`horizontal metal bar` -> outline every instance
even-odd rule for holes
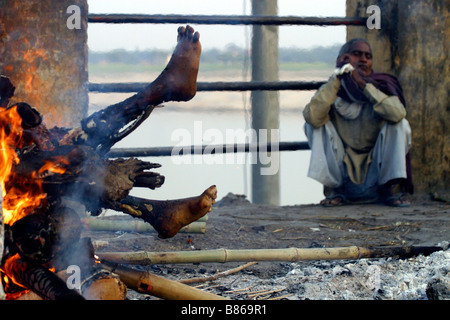
[[[197,82],[197,91],[246,91],[267,90],[271,91],[286,90],[315,90],[325,83],[325,81],[253,81],[249,82]],[[106,93],[117,92],[125,93],[132,92],[136,92],[140,91],[150,84],[149,83],[137,82],[132,83],[89,83],[89,91],[94,92]]]
[[[273,151],[288,151],[309,150],[310,148],[308,142],[280,142],[276,144],[272,143],[264,144],[235,144],[219,145],[187,146],[165,147],[141,148],[115,148],[110,150],[107,156],[111,158],[124,157],[154,157],[178,155],[203,155],[231,153],[252,152],[259,152],[261,149],[268,152]]]
[[[234,15],[227,16],[217,15],[159,15],[137,14],[88,14],[88,22],[93,23],[111,23],[116,24],[131,23],[135,24],[140,23],[165,24],[179,24],[190,23],[195,24],[238,25],[310,25],[314,26],[359,25],[366,25],[367,18],[361,17],[316,17],[280,16],[266,16],[254,15],[250,16]]]

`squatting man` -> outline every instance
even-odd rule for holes
[[[326,198],[320,202],[325,206],[335,206],[350,202],[365,203],[379,201],[392,206],[409,206],[410,202],[406,199],[405,193],[413,191],[410,168],[409,153],[411,142],[411,131],[409,123],[405,118],[406,112],[402,88],[396,77],[385,73],[379,73],[372,70],[372,51],[368,42],[362,39],[353,39],[342,46],[336,61],[336,70],[325,84],[321,86],[303,110],[305,121],[305,131],[311,150],[311,155],[308,176],[323,184]]]

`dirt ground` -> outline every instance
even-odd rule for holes
[[[291,247],[304,248],[349,246],[353,245],[366,247],[377,246],[434,246],[450,240],[450,202],[444,197],[438,198],[427,195],[417,195],[412,198],[412,206],[404,208],[395,208],[378,204],[348,205],[331,208],[325,208],[317,204],[290,206],[269,206],[252,204],[242,196],[231,194],[217,201],[208,215],[205,233],[196,234],[180,233],[170,239],[159,239],[155,233],[150,232],[144,233],[115,231],[88,231],[84,234],[96,241],[100,240],[107,241],[107,245],[96,251],[149,251],[158,252],[188,250],[203,250],[223,248],[232,249],[286,248]],[[200,263],[142,266],[134,266],[174,280],[212,275],[244,264],[244,262],[228,263]],[[262,281],[284,276],[292,270],[292,264],[281,261],[258,263],[240,272],[257,278]],[[149,297],[129,292],[132,299],[152,299]],[[116,219],[125,217],[109,217],[109,219]],[[446,268],[449,268],[447,259]]]

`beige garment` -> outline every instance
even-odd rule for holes
[[[342,100],[338,103],[341,108],[336,108],[335,103],[338,98],[337,94],[341,85],[339,79],[332,75],[327,83],[322,86],[316,93],[311,100],[305,107],[303,114],[306,122],[317,128],[323,126],[326,122],[331,121],[335,127],[345,147],[345,155],[344,159],[350,179],[356,184],[360,184],[364,182],[370,162],[372,161],[372,152],[380,131],[386,120],[395,123],[400,121],[407,115],[404,107],[397,96],[388,96],[379,90],[372,84],[367,84],[363,92],[370,102],[365,104],[349,103]],[[351,112],[352,107],[357,111]],[[346,110],[345,112],[339,111],[338,109]]]

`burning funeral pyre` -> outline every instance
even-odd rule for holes
[[[183,227],[206,214],[215,200],[217,192],[213,185],[199,196],[185,199],[166,201],[156,201],[129,196],[129,191],[134,187],[159,188],[164,182],[164,177],[152,170],[160,165],[136,159],[109,159],[106,155],[113,145],[128,135],[145,120],[156,106],[165,101],[188,101],[196,94],[196,83],[201,47],[198,33],[188,26],[178,29],[178,41],[171,60],[159,77],[142,91],[126,100],[95,113],[83,120],[79,128],[47,128],[38,110],[24,102],[9,105],[9,101],[14,93],[14,86],[8,78],[1,76],[0,81],[0,183],[2,188],[5,247],[1,262],[2,281],[8,298],[13,299],[29,290],[46,299],[84,299],[80,292],[68,288],[67,283],[56,274],[71,265],[79,266],[83,279],[91,278],[96,274],[104,274],[96,260],[90,239],[80,238],[82,227],[78,214],[64,200],[69,198],[78,202],[93,215],[97,215],[105,208],[121,211],[150,223],[162,238],[172,237]]]

